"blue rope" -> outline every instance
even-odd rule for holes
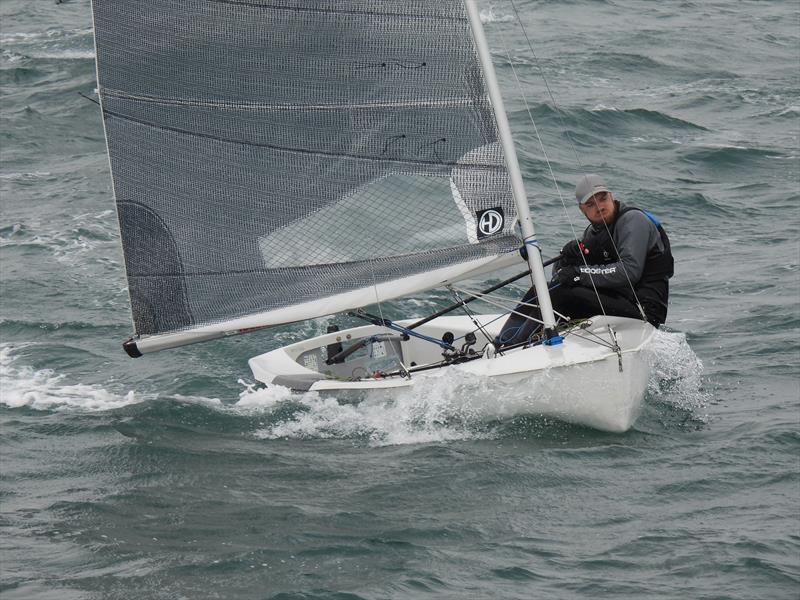
[[[438,339],[428,336],[398,325],[387,319],[386,318],[381,325],[391,329],[405,334],[414,337],[439,345],[442,349],[454,350],[453,346],[444,342],[443,340]]]

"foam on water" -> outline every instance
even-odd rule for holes
[[[659,330],[649,345],[647,351],[651,366],[651,373],[646,397],[661,404],[679,409],[690,414],[692,419],[704,423],[709,421],[707,410],[711,395],[704,389],[703,378],[703,366],[701,361],[688,344],[685,334]]]
[[[455,396],[462,393],[463,389],[459,387],[454,373],[447,373],[435,379],[422,392],[413,389],[394,394],[367,394],[359,403],[340,402],[340,398],[313,392],[297,393],[279,386],[257,389],[251,386],[243,392],[237,407],[253,410],[273,410],[291,403],[296,409],[291,415],[255,432],[255,436],[262,439],[353,438],[365,439],[373,446],[415,444],[487,437],[488,433],[479,427],[479,422],[462,403],[453,401]]]
[[[13,181],[22,180],[36,180],[52,176],[52,172],[11,172],[9,173],[0,173],[0,180],[9,180]]]
[[[94,51],[88,50],[66,49],[60,50],[54,47],[52,51],[36,52],[30,53],[27,57],[44,60],[94,60],[95,56]]]
[[[240,380],[244,388],[234,405],[217,398],[177,395],[169,397],[175,401],[201,404],[214,411],[244,415],[267,414],[266,425],[252,434],[260,439],[362,439],[375,446],[413,444],[499,437],[503,421],[529,415],[531,402],[546,403],[559,384],[558,379],[547,377],[510,384],[463,373],[452,369],[444,369],[425,378],[424,384],[392,391],[376,391],[352,395],[345,393],[294,392],[280,385],[260,388]],[[4,344],[0,349],[0,403],[10,408],[28,407],[37,410],[72,410],[105,411],[156,399],[160,394],[115,393],[100,386],[68,382],[66,376],[51,369],[38,370],[19,363],[17,352],[22,348]],[[680,409],[690,414],[693,420],[705,422],[708,395],[702,388],[702,364],[689,346],[684,334],[658,331],[647,351],[652,368],[647,399],[663,407]]]
[[[92,36],[93,32],[92,28],[61,29],[57,28],[52,28],[44,31],[25,32],[9,33],[0,35],[0,44],[33,43],[43,40],[48,40]]]
[[[61,227],[55,227],[52,223],[42,222],[17,222],[5,227],[0,227],[0,247],[18,247],[35,248],[52,254],[56,261],[69,265],[84,266],[88,260],[93,259],[105,262],[116,262],[108,256],[109,245],[113,244],[115,248],[117,234],[109,220],[112,211],[103,211],[99,214],[85,213],[71,217],[71,223],[66,225],[62,222]]]
[[[91,411],[105,411],[144,401],[149,398],[131,390],[123,395],[114,393],[95,385],[72,384],[65,381],[66,376],[51,369],[35,370],[28,366],[17,365],[17,358],[14,354],[17,348],[10,345],[3,345],[0,349],[0,403],[11,408],[29,407],[38,410],[53,410],[76,409]]]
[[[481,22],[483,24],[509,22],[511,22],[515,20],[513,15],[509,14],[501,15],[496,12],[494,4],[492,4],[486,9],[481,9],[479,13]]]
[[[94,60],[95,54],[92,39],[92,29],[79,28],[77,29],[50,29],[45,31],[8,33],[0,36],[0,45],[4,47],[2,51],[2,56],[9,64],[26,60]]]

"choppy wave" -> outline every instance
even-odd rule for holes
[[[49,224],[17,222],[0,227],[0,248],[9,248],[13,247],[40,252],[51,253],[58,262],[77,263],[87,260],[95,254],[94,262],[116,262],[101,251],[117,239],[118,235],[114,227],[113,210],[108,210],[95,214],[84,214],[73,216],[71,226],[60,229],[51,229]]]
[[[0,180],[16,181],[21,180],[25,181],[45,179],[52,176],[51,172],[38,171],[34,172],[20,172],[0,173]]]
[[[715,169],[730,169],[748,166],[763,166],[765,160],[786,158],[782,152],[749,146],[732,144],[705,144],[704,146],[691,148],[684,152],[681,159],[690,163],[701,163]]]
[[[92,36],[94,31],[90,28],[82,28],[70,29],[52,28],[44,31],[5,33],[0,35],[0,45],[14,52],[33,58],[44,58],[51,54],[53,58],[60,58],[65,53],[80,52],[84,53],[88,52],[90,58],[94,57]]]
[[[786,116],[797,119],[800,114],[800,105],[788,105],[783,108],[779,108],[772,112],[766,113],[766,116],[777,116],[781,117]]]
[[[497,12],[496,8],[492,3],[488,8],[480,10],[480,18],[483,25],[493,23],[511,22],[515,21],[514,16],[510,14],[501,14]]]
[[[159,399],[181,403],[196,401],[213,411],[250,418],[256,414],[263,425],[251,433],[259,439],[353,439],[376,446],[413,444],[470,439],[498,438],[508,433],[508,422],[520,417],[528,417],[523,408],[530,393],[528,386],[499,384],[480,377],[466,378],[461,374],[444,370],[440,376],[428,378],[424,387],[405,389],[393,394],[371,393],[354,396],[295,392],[279,386],[260,387],[240,381],[244,387],[237,402],[224,402],[214,398],[175,396]],[[113,392],[101,386],[69,382],[65,376],[51,369],[37,370],[19,363],[14,346],[6,345],[0,351],[1,403],[10,408],[28,407],[38,410],[69,410],[107,411],[155,399],[155,396],[129,391],[125,393]],[[651,347],[653,370],[648,389],[648,399],[662,406],[673,407],[691,413],[693,420],[704,421],[707,396],[702,390],[702,365],[682,334],[658,332]]]
[[[93,31],[91,28],[64,29],[58,28],[51,28],[43,31],[21,32],[0,34],[0,44],[6,45],[24,43],[37,43],[43,40],[59,40],[75,38],[91,38]]]
[[[698,215],[705,217],[724,217],[732,215],[732,211],[722,203],[707,195],[700,193],[696,193],[677,195],[668,197],[660,193],[652,193],[648,195],[653,206],[668,207],[673,213],[680,210],[690,211],[689,214]]]
[[[58,373],[52,369],[36,370],[29,366],[18,365],[14,346],[5,345],[0,348],[0,403],[11,408],[27,407],[37,410],[55,410],[78,409],[86,411],[105,411],[140,402],[148,399],[132,391],[122,394],[111,392],[100,386],[69,382],[66,375]]]
[[[30,60],[37,60],[41,61],[52,60],[94,60],[95,54],[93,50],[76,49],[68,48],[59,48],[55,47],[48,49],[36,49],[25,52],[18,52],[7,50],[2,50],[2,57],[9,63],[19,63]]]
[[[658,111],[640,108],[620,109],[599,104],[593,107],[588,111],[578,110],[579,121],[581,116],[587,114],[592,123],[615,129],[625,126],[637,131],[649,131],[653,126],[671,129],[706,130],[703,126]]]
[[[2,49],[0,56],[6,67],[3,71],[3,79],[16,83],[32,80],[44,74],[40,69],[31,68],[32,65],[42,61],[92,61],[95,57],[91,28],[65,29],[54,28],[45,31],[8,33],[0,35],[0,45]]]
[[[657,75],[659,79],[666,79],[675,80],[689,77],[696,78],[697,74],[697,68],[687,63],[681,64],[673,64],[644,54],[615,52],[592,52],[581,66],[585,69],[589,67],[591,73],[631,73],[637,77]],[[738,77],[733,73],[722,71],[711,71],[705,67],[703,74],[705,79],[734,79]]]
[[[622,108],[612,105],[599,103],[587,108],[583,107],[567,109],[561,109],[558,113],[550,104],[539,104],[532,107],[532,112],[535,120],[544,123],[552,122],[553,128],[560,129],[562,122],[570,127],[583,128],[589,126],[592,131],[605,131],[616,132],[623,128],[630,130],[640,135],[645,132],[649,134],[656,128],[674,131],[698,132],[707,130],[702,125],[655,110],[643,108]],[[517,111],[516,115],[520,121],[526,121],[526,111]]]

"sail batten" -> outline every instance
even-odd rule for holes
[[[445,281],[427,274],[454,274],[514,251],[519,244],[512,227],[515,211],[502,149],[462,2],[453,0],[332,0],[322,5],[314,0],[265,1],[143,0],[134,5],[108,0],[93,0],[99,88],[136,334],[146,337],[225,329],[226,325],[266,314],[266,324],[277,324],[275,315],[310,318],[375,302],[376,295],[358,292],[372,287],[379,300],[426,289]]]
[[[269,10],[279,10],[295,12],[304,12],[327,16],[336,15],[359,15],[382,16],[421,19],[439,19],[449,21],[465,21],[467,17],[444,13],[438,14],[433,6],[425,15],[399,10],[391,10],[392,5],[398,8],[402,8],[404,3],[402,0],[395,1],[394,3],[386,2],[387,7],[382,10],[377,10],[376,3],[367,4],[371,7],[358,10],[354,8],[309,6],[303,6],[304,2],[292,3],[284,2],[280,3],[267,1],[263,2],[257,2],[246,0],[208,0],[215,3],[236,5]],[[343,2],[337,4],[357,4],[352,2]],[[331,2],[332,5],[338,2]]]
[[[264,148],[282,152],[334,157],[344,159],[368,160],[392,163],[403,165],[434,165],[448,167],[460,166],[465,167],[476,167],[506,171],[505,166],[479,163],[468,163],[461,160],[444,161],[440,159],[427,160],[404,157],[384,157],[373,155],[350,154],[341,152],[328,152],[318,149],[314,150],[294,147],[282,146],[260,142],[240,140],[166,126],[152,122],[147,122],[109,109],[105,111],[105,116],[131,121],[142,125],[180,134],[206,138],[221,142]]]
[[[301,111],[312,110],[325,111],[348,110],[404,108],[416,108],[425,109],[445,107],[452,108],[469,106],[474,102],[470,98],[434,100],[400,101],[399,102],[385,101],[357,104],[350,103],[346,104],[268,104],[255,102],[245,103],[225,101],[214,101],[188,98],[170,98],[129,94],[104,87],[103,91],[105,98],[111,98],[157,104],[181,106],[191,106],[260,111]]]

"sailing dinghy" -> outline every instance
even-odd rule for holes
[[[509,127],[476,4],[471,0],[347,0],[315,1],[143,0],[134,6],[117,0],[93,0],[98,85],[136,335],[123,345],[131,356],[349,311],[370,324],[327,334],[253,357],[249,363],[257,380],[301,390],[386,390],[420,385],[445,371],[548,390],[546,396],[533,393],[521,412],[546,415],[608,431],[629,430],[640,411],[650,371],[643,351],[655,329],[645,321],[600,315],[580,322],[557,321],[550,302],[545,271]],[[527,248],[527,265],[543,318],[539,335],[518,347],[497,350],[492,342],[505,316],[472,314],[465,305],[476,298],[506,309],[490,292],[471,292],[458,283],[515,264],[521,243]],[[442,286],[452,289],[459,302],[422,321],[394,321],[363,311],[368,307]],[[446,315],[456,307],[466,316]]]

